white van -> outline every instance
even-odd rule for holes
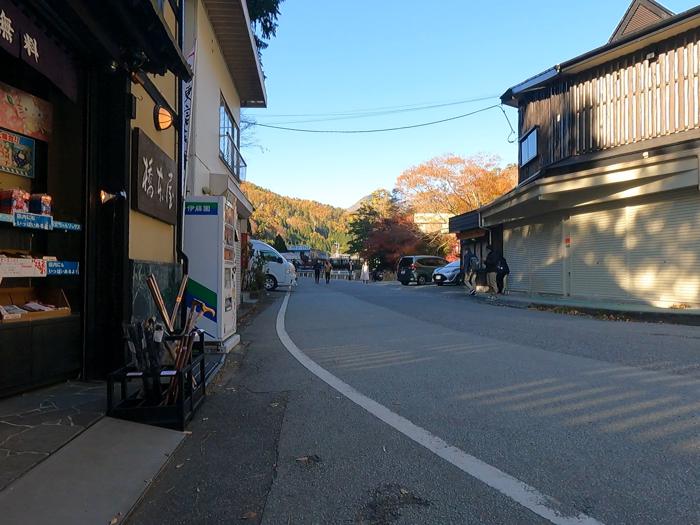
[[[257,257],[262,257],[265,262],[265,289],[269,291],[273,290],[279,286],[291,286],[296,285],[297,277],[295,268],[293,264],[282,257],[280,253],[271,246],[259,240],[251,240],[250,243],[252,248],[251,261]]]

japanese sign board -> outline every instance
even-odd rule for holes
[[[47,261],[47,275],[79,275],[79,262],[71,261]]]
[[[40,259],[8,258],[2,257],[0,260],[0,278],[25,277],[45,277],[47,274],[47,261]]]
[[[132,199],[132,207],[136,210],[170,224],[176,224],[177,214],[178,182],[175,162],[161,149],[139,128],[135,128],[133,132]]]
[[[15,227],[36,229],[49,230],[53,230],[53,217],[46,215],[41,215],[23,212],[15,212],[13,215],[13,223]]]
[[[29,178],[34,178],[35,158],[35,142],[33,139],[26,137],[0,129],[0,172],[4,172]],[[0,113],[2,110],[2,103],[0,103]]]
[[[61,221],[54,221],[53,224],[54,229],[64,230],[69,231],[82,231],[82,225],[78,223],[67,222]]]
[[[199,202],[191,201],[186,203],[185,208],[185,215],[218,215],[218,203],[214,202]]]
[[[22,60],[48,78],[70,98],[75,101],[77,97],[78,75],[77,67],[69,55],[43,30],[28,16],[10,0],[0,0],[0,49],[4,49],[11,55]]]

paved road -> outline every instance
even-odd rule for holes
[[[544,503],[561,514],[611,524],[700,524],[700,330],[694,327],[606,321],[488,305],[471,300],[460,289],[338,282],[316,285],[305,279],[289,297],[285,319],[286,333],[299,350],[343,383],[382,406],[400,417],[399,425],[414,425],[456,448],[456,453],[497,470],[479,469],[475,478],[393,428],[303,368],[276,339],[275,322],[283,294],[243,334],[251,346],[240,376],[232,380],[238,390],[279,399],[263,412],[283,411],[268,427],[275,436],[275,458],[271,475],[259,474],[268,484],[251,520],[267,524],[310,523],[430,523],[536,524],[551,522],[515,501],[513,489],[494,490],[493,472],[504,473],[545,495]],[[181,515],[182,523],[231,523],[241,518],[243,507],[199,509],[196,517]],[[152,516],[167,505],[167,496],[151,497]],[[227,466],[222,459],[221,472],[230,472],[238,463],[233,449]],[[221,482],[215,490],[235,492],[235,483]],[[152,523],[143,511],[136,523]]]

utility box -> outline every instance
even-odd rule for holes
[[[185,305],[189,308],[193,300],[199,300],[215,311],[202,316],[196,326],[205,332],[206,341],[211,342],[222,348],[226,348],[226,340],[235,334],[237,301],[236,295],[236,266],[235,247],[238,240],[235,225],[236,214],[234,205],[224,196],[201,196],[188,199],[185,204],[184,237],[184,248],[189,260],[188,273],[189,277],[185,297]]]

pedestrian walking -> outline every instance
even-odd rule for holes
[[[368,284],[370,278],[369,271],[369,265],[366,259],[363,263],[361,271],[361,279],[363,283]]]
[[[331,262],[327,260],[324,264],[325,281],[327,285],[328,284],[330,283],[331,274],[332,270],[332,266]]]
[[[353,280],[353,265],[352,260],[349,261],[348,280]]]
[[[469,295],[476,295],[476,286],[475,282],[480,263],[480,260],[472,250],[468,248],[463,260],[465,279],[464,283],[468,290]]]
[[[506,290],[507,281],[507,277],[510,272],[509,267],[507,261],[502,255],[497,266],[497,280],[498,294],[504,295]]]
[[[317,284],[319,284],[320,280],[320,275],[322,267],[322,265],[321,261],[317,259],[314,264],[313,266],[315,282]]]
[[[489,290],[489,299],[494,300],[498,292],[497,275],[497,271],[498,264],[502,257],[501,253],[494,249],[492,245],[488,245],[487,248],[488,253],[485,262],[485,267],[487,278],[487,283]]]

